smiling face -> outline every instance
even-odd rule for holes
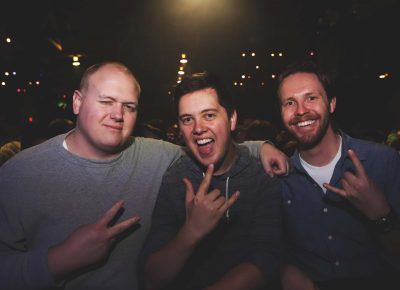
[[[75,91],[73,98],[73,107],[74,113],[78,115],[77,125],[72,137],[72,146],[77,154],[88,158],[101,159],[111,157],[119,153],[132,133],[137,117],[137,110],[139,94],[139,88],[137,83],[133,76],[125,71],[124,68],[114,64],[108,64],[95,71],[89,78],[87,87],[80,91]]]
[[[300,146],[307,148],[311,148],[319,144],[324,137],[327,131],[330,127],[330,114],[334,112],[336,104],[336,98],[332,98],[329,102],[324,88],[316,75],[312,73],[305,73],[301,72],[290,75],[283,80],[280,86],[279,94],[281,109],[281,114],[283,122],[288,131],[296,138]]]
[[[222,174],[232,166],[235,155],[231,135],[231,131],[235,130],[236,122],[236,111],[229,117],[224,107],[220,105],[216,91],[210,88],[207,88],[183,95],[179,100],[178,106],[179,114],[179,126],[185,142],[187,146],[198,162],[205,166],[211,164],[215,164],[215,174]]]

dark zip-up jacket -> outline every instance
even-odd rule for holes
[[[250,157],[246,148],[237,148],[238,156],[233,167],[225,174],[218,176],[213,176],[209,190],[216,188],[221,189],[221,194],[231,196],[235,191],[240,190],[239,200],[229,209],[229,218],[225,215],[213,231],[208,234],[199,245],[185,265],[183,270],[168,289],[201,289],[212,284],[218,280],[227,272],[239,264],[245,262],[254,264],[261,270],[267,282],[277,274],[281,261],[282,251],[281,196],[281,186],[277,178],[271,178],[266,175],[259,161]],[[185,176],[191,181],[196,192],[203,178],[203,170],[190,156],[183,156],[165,173],[153,215],[152,226],[143,250],[143,257],[147,257],[152,253],[157,251],[171,240],[178,232],[185,221],[185,187],[182,180]]]

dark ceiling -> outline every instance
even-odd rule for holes
[[[398,95],[400,63],[398,38],[400,25],[400,0],[343,0],[327,1],[305,0],[119,0],[110,1],[98,0],[66,1],[49,0],[45,1],[8,1],[2,4],[0,24],[0,73],[16,70],[17,74],[13,79],[7,79],[7,86],[0,87],[0,97],[6,100],[0,110],[2,122],[20,124],[28,115],[44,121],[59,116],[73,117],[69,106],[72,91],[76,88],[82,71],[93,63],[106,60],[120,60],[132,69],[142,84],[141,121],[157,118],[171,119],[171,113],[167,108],[169,100],[168,90],[176,83],[180,54],[184,51],[188,56],[187,72],[210,70],[219,74],[231,85],[244,74],[252,74],[256,63],[262,66],[256,78],[267,82],[261,89],[254,81],[239,89],[232,85],[232,90],[242,101],[242,116],[279,120],[276,109],[273,104],[274,82],[270,79],[271,73],[278,73],[283,66],[295,59],[309,56],[310,51],[315,52],[314,58],[323,64],[338,77],[342,98],[338,105],[338,115],[341,122],[369,126],[373,124],[386,128],[399,121],[391,110],[399,104],[393,98]],[[77,68],[71,65],[71,55],[80,55],[81,66]],[[285,55],[280,58],[269,56],[273,52],[281,52]],[[377,76],[387,72],[390,77],[382,81]],[[39,80],[41,86],[34,87],[28,82]],[[257,53],[253,59],[248,57],[251,51]],[[5,43],[5,37],[11,37],[12,43]],[[66,102],[67,107],[59,106],[59,101]],[[54,44],[60,44],[63,50],[58,50]],[[247,52],[247,57],[242,57],[241,52]],[[18,87],[27,91],[17,92]]]

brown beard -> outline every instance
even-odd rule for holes
[[[298,146],[300,150],[308,150],[313,148],[317,145],[318,145],[325,135],[328,129],[331,122],[330,121],[331,115],[329,109],[329,103],[325,111],[324,118],[319,119],[321,120],[321,125],[320,125],[316,134],[310,137],[311,136],[305,136],[305,138],[299,138],[287,128],[288,130],[298,143]],[[295,118],[288,124],[296,124],[301,121],[301,118]]]

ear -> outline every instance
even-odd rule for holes
[[[233,111],[230,118],[230,127],[231,131],[234,131],[236,129],[237,121],[237,114],[236,110],[233,110]]]
[[[336,98],[334,95],[331,99],[329,106],[330,110],[331,115],[335,110],[336,106]]]
[[[73,113],[76,115],[78,115],[83,101],[83,97],[80,91],[76,90],[75,89],[73,96]]]

